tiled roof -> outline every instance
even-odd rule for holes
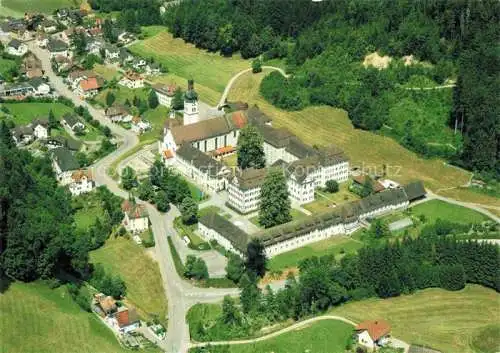
[[[112,106],[105,109],[105,114],[106,116],[110,116],[123,115],[128,114],[128,110],[125,106],[117,104],[112,105]]]
[[[76,182],[80,182],[83,177],[87,177],[88,180],[92,180],[92,174],[90,170],[80,170],[73,172],[72,177],[72,179]]]
[[[115,315],[115,317],[117,321],[120,328],[130,325],[138,321],[139,321],[139,317],[135,309],[135,308],[120,307]]]
[[[63,119],[66,123],[66,124],[72,128],[78,123],[80,122],[79,118],[75,115],[70,113],[66,113],[63,117]]]
[[[353,176],[352,178],[355,183],[362,185],[366,182],[366,177],[370,178],[370,179],[372,186],[374,192],[380,192],[384,190],[385,190],[385,188],[382,184],[377,181],[372,179],[368,176],[364,175],[360,175],[356,176]]]
[[[174,157],[174,156],[171,150],[165,150],[164,152],[164,156],[166,159],[170,159]]]
[[[96,77],[92,77],[87,79],[81,80],[79,84],[82,90],[84,91],[95,90],[100,88],[101,86],[97,78]]]
[[[155,84],[151,87],[153,87],[153,89],[161,94],[163,94],[171,97],[174,96],[177,86],[174,84],[167,85],[159,84]]]
[[[148,217],[148,213],[144,205],[140,205],[130,201],[129,200],[125,200],[122,204],[122,211],[128,215],[129,219],[134,219]]]
[[[235,177],[237,184],[238,188],[243,190],[247,190],[259,187],[261,187],[264,182],[267,173],[266,169],[246,168],[248,169],[240,170],[236,171]]]
[[[388,322],[384,320],[378,319],[380,320],[371,320],[362,322],[356,326],[356,331],[367,331],[373,341],[377,341],[384,336],[390,333],[390,326]]]
[[[63,51],[68,49],[68,45],[64,42],[56,39],[57,40],[50,40],[47,45],[48,50],[51,52],[58,52]]]
[[[75,158],[68,149],[64,148],[65,147],[61,147],[53,150],[52,149],[52,154],[53,158],[59,167],[63,172],[67,171],[71,171],[75,170],[79,168],[79,165]]]
[[[210,156],[202,152],[188,143],[182,145],[176,152],[178,158],[180,158],[204,172],[208,172],[211,177],[217,177],[225,168],[223,164]]]

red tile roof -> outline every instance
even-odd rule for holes
[[[85,91],[86,91],[98,89],[100,88],[100,85],[96,77],[92,77],[85,80],[80,81],[80,86],[84,92]]]
[[[86,179],[92,180],[92,175],[91,171],[79,170],[74,172],[73,171],[72,178],[75,182],[79,182],[85,176],[88,178]]]
[[[166,159],[170,159],[174,157],[172,151],[170,150],[165,150],[164,153],[164,155]]]
[[[239,129],[243,128],[247,123],[247,119],[243,111],[235,111],[237,112],[233,112],[231,117],[233,122],[234,126]]]
[[[373,191],[375,192],[379,192],[385,190],[385,187],[379,182],[370,178],[372,183]],[[359,176],[354,176],[352,177],[353,181],[361,185],[362,185],[365,183],[367,176],[365,175],[357,175]]]
[[[234,152],[236,150],[235,147],[231,146],[227,146],[219,148],[212,153],[215,156],[217,156],[225,154]]]
[[[390,326],[388,322],[379,318],[378,320],[370,320],[362,322],[356,326],[356,331],[368,331],[368,333],[372,339],[372,340],[376,341],[386,335],[390,333]]]

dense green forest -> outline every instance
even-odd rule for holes
[[[497,68],[500,64],[494,43],[500,34],[499,18],[500,4],[495,1],[446,0],[440,1],[385,0],[373,1],[358,1],[346,0],[313,2],[309,0],[284,1],[276,0],[205,0],[201,1],[185,1],[167,11],[164,20],[173,34],[210,51],[220,51],[222,55],[231,55],[238,50],[244,58],[260,56],[264,59],[284,58],[292,78],[286,79],[275,72],[265,78],[260,89],[263,96],[278,107],[291,110],[301,109],[309,105],[325,104],[346,109],[353,123],[357,127],[388,134],[407,147],[425,156],[442,156],[468,168],[494,174],[500,172],[498,157],[499,140],[498,95],[499,82]],[[381,70],[366,68],[362,65],[365,56],[376,51],[393,59],[388,68]],[[456,82],[457,89],[423,90],[417,89]],[[413,54],[415,61],[407,65],[402,58]]]

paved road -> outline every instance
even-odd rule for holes
[[[161,347],[168,353],[182,353],[187,352],[190,340],[188,326],[185,319],[188,308],[199,302],[208,303],[221,301],[225,295],[239,295],[239,289],[223,289],[201,288],[195,287],[180,277],[176,271],[167,240],[168,235],[179,238],[173,226],[172,219],[178,211],[175,207],[166,215],[158,212],[154,206],[146,203],[156,243],[155,249],[166,295],[168,299],[168,321],[167,336]],[[135,146],[139,141],[138,137],[133,133],[107,120],[103,111],[95,108],[81,99],[65,86],[61,78],[55,75],[51,66],[48,52],[37,47],[35,42],[28,43],[29,48],[42,62],[42,66],[54,89],[61,95],[71,99],[77,105],[81,105],[87,108],[94,119],[109,127],[114,135],[123,142],[118,149],[95,164],[92,168],[97,185],[106,185],[113,193],[124,198],[128,198],[128,193],[121,189],[117,182],[110,177],[106,172],[115,160]]]
[[[222,107],[225,103],[230,90],[235,81],[241,76],[246,73],[251,71],[253,69],[249,68],[241,71],[233,76],[229,81],[225,88],[225,89],[221,97],[217,106],[218,108]],[[279,71],[283,76],[288,77],[288,76],[284,70],[280,68],[272,66],[262,66],[262,69]]]

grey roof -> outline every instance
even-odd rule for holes
[[[23,43],[21,42],[20,41],[16,39],[12,39],[8,44],[8,47],[12,47],[16,49],[20,48],[18,47]]]
[[[49,124],[48,122],[48,118],[38,118],[34,120],[33,120],[30,125],[33,127],[35,127],[39,125],[43,126],[43,127],[47,128]]]
[[[43,84],[46,84],[45,80],[41,77],[35,77],[30,80],[29,83],[33,88],[38,89],[39,86]]]
[[[377,209],[386,206],[395,205],[409,200],[403,188],[398,188],[396,189],[391,189],[387,190],[374,194],[368,196],[356,202],[359,202],[362,209],[365,213],[370,212]]]
[[[212,211],[202,216],[199,220],[199,222],[209,228],[214,230],[229,241],[235,249],[239,250],[241,253],[245,254],[247,251],[247,246],[249,238],[248,234],[225,218],[216,213]]]
[[[68,149],[67,149],[63,147],[59,147],[61,148],[57,148],[52,151],[52,157],[59,167],[62,172],[75,170],[79,168],[79,164],[75,158]]]
[[[225,168],[223,164],[189,144],[184,144],[176,151],[176,155],[189,163],[193,165],[198,169],[204,171],[208,171],[209,176],[213,177],[217,177]]]
[[[263,137],[265,142],[277,148],[283,148],[287,146],[291,137],[294,136],[291,132],[284,128],[274,128],[270,126],[266,125],[257,125],[257,127]]]
[[[256,125],[264,124],[268,123],[272,121],[272,119],[264,113],[255,105],[251,107],[246,111],[246,114],[250,123]]]
[[[71,127],[76,126],[74,125],[80,122],[81,124],[81,122],[77,116],[73,114],[69,113],[67,113],[63,116],[63,120]]]
[[[404,189],[408,197],[409,201],[413,201],[414,200],[425,196],[426,195],[426,191],[422,181],[416,181],[408,184],[404,186]]]
[[[320,167],[320,162],[318,156],[313,156],[311,157],[304,158],[293,162],[286,166],[286,170],[287,176],[294,175],[296,180],[301,183],[311,174],[318,170],[321,166]]]
[[[17,139],[21,138],[23,136],[28,135],[32,135],[33,133],[33,129],[29,126],[18,126],[20,127],[15,127],[12,131],[12,135]]]
[[[266,169],[246,168],[248,169],[240,170],[236,171],[235,177],[238,184],[238,188],[243,190],[247,190],[259,187],[263,185],[267,173]]]
[[[60,40],[56,39],[53,39],[49,41],[47,45],[47,49],[51,52],[60,52],[68,49],[68,45],[64,42]]]

